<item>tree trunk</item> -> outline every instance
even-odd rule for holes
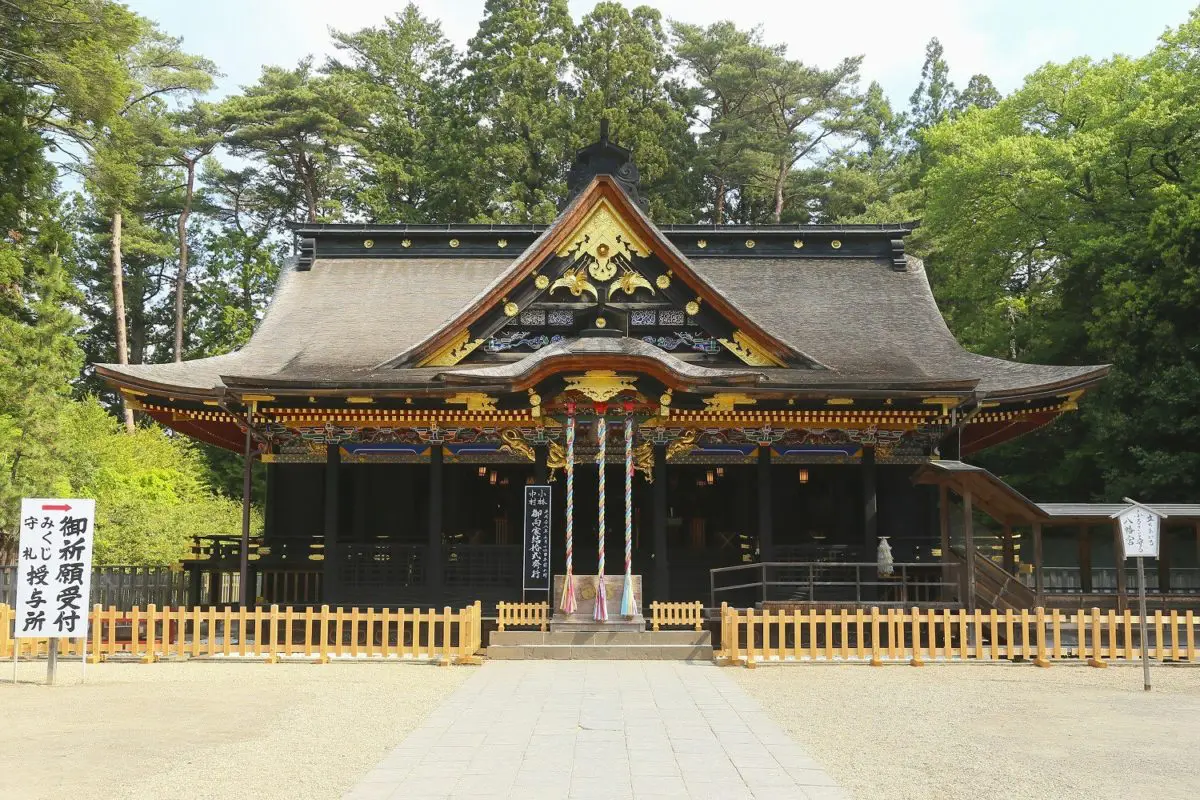
[[[781,166],[776,177],[774,192],[774,211],[773,218],[775,224],[780,224],[784,203],[784,187],[788,170],[788,166]]]
[[[723,224],[725,204],[726,185],[724,180],[718,180],[716,191],[715,205],[714,222],[717,226]]]
[[[187,164],[187,179],[184,202],[178,222],[179,263],[175,287],[174,330],[174,362],[182,362],[183,336],[185,317],[185,294],[188,264],[187,224],[194,191],[195,161],[190,159]]]
[[[117,358],[118,364],[125,365],[129,364],[127,338],[126,315],[124,292],[121,236],[122,230],[122,213],[118,210],[112,213],[111,228],[112,237],[111,246],[111,260],[113,291],[113,313],[114,317]],[[124,424],[128,433],[134,433],[135,427],[133,411],[122,396],[122,404]]]

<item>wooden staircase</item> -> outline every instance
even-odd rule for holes
[[[976,607],[985,610],[995,609],[999,611],[1012,610],[1033,609],[1036,605],[1036,594],[1023,584],[1018,577],[1007,571],[988,558],[976,551],[975,564],[975,595]],[[949,550],[952,560],[960,565],[959,571],[965,592],[966,574],[966,559],[962,547],[954,547]]]

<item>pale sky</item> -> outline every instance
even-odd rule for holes
[[[1004,94],[1017,87],[1026,74],[1047,61],[1063,61],[1082,54],[1101,59],[1115,53],[1144,55],[1166,28],[1181,25],[1195,1],[1181,0],[908,0],[811,3],[800,0],[659,0],[655,2],[624,2],[629,6],[648,4],[657,7],[666,18],[704,25],[730,18],[742,28],[762,24],[767,41],[786,43],[791,57],[827,67],[846,56],[864,54],[863,84],[878,79],[896,107],[904,107],[918,79],[925,43],[935,35],[943,42],[954,82],[961,89],[973,73],[985,72]],[[131,9],[159,22],[164,31],[184,38],[186,49],[213,59],[227,76],[219,83],[219,95],[255,81],[263,64],[291,65],[308,53],[321,59],[330,52],[328,28],[352,30],[375,25],[404,7],[403,0],[211,0],[189,4],[176,0],[126,0]],[[441,20],[445,34],[460,48],[474,34],[485,0],[417,0],[424,15]],[[595,5],[595,0],[568,0],[576,22]]]

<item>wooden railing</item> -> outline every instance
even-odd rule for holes
[[[657,631],[663,626],[672,627],[684,627],[691,626],[697,631],[702,630],[704,620],[703,615],[703,605],[700,601],[692,602],[663,602],[653,601],[651,605],[651,618],[652,630]]]
[[[529,603],[518,603],[498,602],[497,607],[497,629],[502,632],[508,627],[523,627],[536,626],[542,631],[546,631],[549,617],[549,607],[547,602]]]
[[[1129,612],[1091,610],[1074,613],[1040,609],[1015,611],[909,610],[888,609],[781,612],[742,610],[722,606],[720,614],[720,643],[716,658],[719,663],[753,666],[763,663],[858,662],[877,664],[906,662],[918,667],[928,660],[948,662],[1026,660],[1045,667],[1055,660],[1083,660],[1094,666],[1103,666],[1107,659],[1139,659],[1138,618]],[[1150,629],[1147,643],[1151,659],[1196,662],[1200,655],[1195,645],[1197,616],[1190,611],[1155,614],[1147,619]]]
[[[121,610],[96,606],[91,610],[87,657],[93,663],[118,655],[140,659],[145,663],[161,659],[215,658],[256,658],[271,662],[308,659],[324,663],[337,659],[432,661],[444,665],[452,663],[479,663],[475,655],[481,648],[481,605],[477,603],[458,610],[353,609],[260,607],[252,609],[182,607]],[[14,641],[21,656],[34,657],[47,653],[48,639],[13,639],[14,609],[0,604],[0,658],[13,658]],[[85,644],[80,638],[60,641],[60,654],[83,657]]]
[[[187,576],[179,569],[166,566],[110,566],[92,567],[89,604],[115,605],[120,607],[144,606],[152,602],[158,605],[176,605],[188,602]],[[0,604],[13,604],[15,599],[17,567],[13,565],[0,566]]]

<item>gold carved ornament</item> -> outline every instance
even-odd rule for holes
[[[552,440],[548,442],[547,465],[549,476],[551,482],[555,480],[555,471],[561,469],[565,469],[566,463],[566,454],[564,446]]]
[[[420,366],[454,366],[480,345],[484,342],[483,338],[471,340],[469,330],[464,330],[455,339],[424,361]]]
[[[706,411],[713,412],[720,412],[735,411],[735,405],[756,405],[757,399],[743,393],[722,392],[703,399]]]
[[[578,391],[595,402],[606,402],[624,391],[636,391],[636,378],[632,376],[618,375],[615,371],[603,370],[591,370],[579,376],[566,376],[566,382],[565,391]]]
[[[500,450],[518,455],[532,462],[536,460],[534,449],[524,440],[521,434],[517,429],[509,428],[501,431],[501,440],[505,443],[501,445]]]
[[[633,453],[633,470],[642,472],[647,483],[653,483],[653,470],[655,461],[653,443],[648,441],[634,448]]]
[[[460,404],[465,405],[467,411],[477,412],[484,411],[495,411],[497,400],[484,393],[478,392],[461,392],[445,398],[445,404]]]
[[[550,289],[550,295],[560,288],[566,288],[573,296],[578,297],[585,293],[591,294],[593,300],[598,302],[598,291],[594,285],[587,280],[586,273],[586,268],[582,266],[573,270],[569,270],[551,284]]]
[[[681,456],[687,455],[695,447],[695,443],[698,433],[696,429],[687,429],[676,439],[668,443],[667,448],[666,457],[669,462]]]
[[[617,265],[611,260],[619,254],[631,259],[633,255],[648,257],[652,251],[617,212],[607,199],[601,199],[567,237],[556,251],[557,256],[564,257],[574,254],[576,258],[585,255],[590,256],[592,261],[587,270],[594,280],[604,282],[612,279],[617,274]]]
[[[717,339],[720,343],[747,365],[765,367],[780,367],[784,365],[773,357],[751,337],[739,330],[735,330],[732,334],[730,339]]]

